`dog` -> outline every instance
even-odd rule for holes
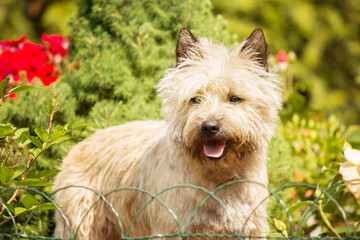
[[[157,86],[158,95],[163,101],[162,109],[164,121],[136,121],[98,131],[90,137],[77,144],[62,161],[61,171],[54,181],[55,201],[60,207],[62,214],[58,211],[55,217],[55,237],[63,238],[94,239],[120,239],[124,237],[140,237],[148,236],[161,237],[201,239],[211,238],[209,234],[215,234],[219,240],[239,234],[246,236],[265,236],[268,230],[267,213],[268,184],[266,165],[266,149],[277,122],[279,110],[282,104],[280,78],[269,70],[267,62],[268,52],[264,34],[261,29],[256,29],[239,46],[230,48],[205,38],[196,39],[189,29],[184,28],[180,30],[176,47],[176,64],[168,70]]]

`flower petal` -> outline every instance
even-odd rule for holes
[[[360,150],[353,149],[349,147],[347,147],[344,152],[344,155],[347,160],[355,164],[356,165],[360,165]]]
[[[284,50],[280,50],[277,56],[277,62],[280,63],[288,63],[289,61],[288,55],[287,54]]]
[[[360,201],[360,166],[356,166],[356,165],[349,161],[346,162],[341,164],[339,170],[339,171],[342,176],[346,186],[350,192],[354,195],[356,199]]]

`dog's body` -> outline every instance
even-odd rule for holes
[[[247,235],[264,235],[268,229],[266,218],[267,192],[266,150],[267,142],[272,135],[281,101],[278,77],[267,71],[265,39],[261,30],[256,30],[238,48],[231,51],[206,39],[196,40],[188,29],[182,29],[178,40],[177,51],[177,66],[169,70],[158,86],[159,95],[164,101],[164,121],[143,121],[133,122],[99,131],[73,148],[63,162],[60,172],[55,181],[55,189],[73,185],[86,186],[102,194],[124,187],[140,188],[148,192],[131,189],[122,189],[104,196],[118,214],[118,219],[109,205],[102,200],[92,208],[99,196],[90,190],[79,187],[70,187],[59,191],[54,198],[68,220],[74,234],[78,227],[77,239],[112,239],[121,238],[121,227],[124,237],[131,225],[128,236],[135,237],[162,234],[175,234],[179,232],[225,234],[241,233]],[[211,196],[192,218],[194,212],[208,195],[204,190],[213,191],[223,184],[238,179],[246,179],[260,183],[236,183],[224,187],[215,193],[217,201]],[[69,230],[62,216],[57,212],[55,237],[70,237]],[[151,199],[150,193],[159,195],[144,208],[135,221],[131,223],[140,209]],[[180,186],[161,192],[164,188],[182,184],[196,185],[203,189],[188,186]],[[225,208],[218,201],[222,202]]]

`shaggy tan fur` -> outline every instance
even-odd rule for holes
[[[56,177],[54,189],[59,189],[71,185],[79,185],[89,187],[103,194],[120,187],[137,187],[155,194],[168,187],[181,184],[192,184],[212,191],[228,181],[246,179],[262,183],[267,187],[266,155],[267,142],[271,138],[281,104],[280,83],[278,76],[268,71],[266,61],[267,52],[264,36],[260,29],[255,30],[238,48],[230,49],[204,38],[197,40],[188,29],[181,29],[177,47],[177,65],[169,70],[157,86],[158,94],[163,100],[164,121],[137,121],[99,131],[75,146],[63,161],[60,174]],[[211,198],[201,207],[189,225],[188,233],[199,233],[233,234],[235,230],[246,235],[264,235],[268,230],[266,218],[267,200],[260,204],[268,195],[267,189],[259,184],[251,183],[235,183],[220,190],[215,194],[226,206],[227,212],[218,202]],[[78,230],[76,237],[82,239],[112,239],[121,238],[120,228],[116,216],[108,205],[101,201],[91,208],[94,203],[99,197],[89,189],[77,187],[69,187],[56,193],[55,199],[70,224],[73,233]],[[177,233],[184,230],[197,206],[208,196],[203,190],[186,187],[180,187],[163,192],[157,196],[172,210],[170,211],[155,199],[145,208],[132,225],[129,236],[136,237],[151,235]],[[148,194],[133,190],[120,190],[105,196],[118,214],[125,235],[133,218],[146,202],[151,198]],[[61,214],[56,213],[55,237],[70,238],[69,230]],[[246,219],[260,203],[245,225]],[[180,229],[173,217],[175,216],[180,224]]]

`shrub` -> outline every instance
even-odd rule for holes
[[[23,192],[29,187],[41,188],[42,191],[50,191],[45,188],[51,186],[49,179],[57,174],[59,170],[55,168],[47,170],[40,170],[34,167],[40,156],[52,146],[61,142],[66,141],[72,138],[69,134],[74,127],[75,120],[70,122],[64,126],[61,125],[53,126],[53,118],[59,106],[56,101],[56,94],[54,94],[52,100],[48,105],[44,106],[48,117],[47,121],[46,128],[38,127],[34,129],[24,128],[18,128],[9,123],[5,124],[0,123],[0,224],[2,231],[7,232],[17,231],[11,227],[15,222],[15,217],[18,224],[13,227],[22,229],[24,223],[27,215],[31,212],[37,210],[43,220],[49,219],[49,215],[40,211],[52,209],[56,207],[51,203],[42,201],[41,194],[35,194],[36,189]],[[46,231],[49,225],[40,221],[33,227],[28,227],[26,233],[32,232],[33,233],[42,234],[38,230],[42,228]],[[31,86],[20,86],[10,90],[10,93],[16,93],[36,88]],[[3,91],[10,79],[6,77],[0,84],[0,90],[1,96]],[[10,95],[6,94],[0,98],[0,102]]]
[[[95,0],[93,1],[83,1],[79,8],[79,14],[71,23],[73,30],[71,34],[71,46],[70,53],[72,57],[72,64],[77,66],[72,70],[65,71],[62,81],[68,83],[76,92],[76,113],[81,116],[89,117],[90,121],[97,122],[101,128],[134,119],[159,118],[160,101],[155,97],[155,86],[157,82],[163,75],[165,70],[174,64],[176,40],[180,27],[189,27],[197,36],[208,35],[218,39],[234,42],[234,38],[225,31],[225,22],[219,17],[215,18],[212,14],[210,1],[160,1],[122,1],[118,0],[104,1]]]

